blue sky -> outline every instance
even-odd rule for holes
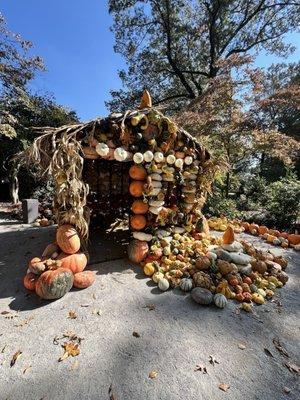
[[[107,0],[53,0],[49,1],[33,0],[0,0],[1,9],[7,21],[9,29],[20,34],[26,39],[31,40],[34,44],[34,53],[43,57],[47,69],[46,73],[39,74],[32,85],[33,90],[40,93],[48,92],[54,95],[58,103],[74,109],[82,120],[87,120],[108,114],[104,102],[109,99],[109,90],[120,88],[121,84],[116,71],[124,66],[122,58],[113,52],[114,36],[109,30],[112,21],[107,11]],[[261,54],[257,60],[257,65],[266,67],[273,62],[286,61],[268,55]],[[298,50],[290,57],[288,61],[299,61],[299,34],[288,35],[287,40],[298,46]]]

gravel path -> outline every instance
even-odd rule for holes
[[[32,228],[12,222],[1,221],[0,229],[0,400],[110,399],[108,392],[111,385],[115,400],[213,400],[230,398],[236,400],[262,399],[266,400],[299,399],[298,376],[283,364],[288,363],[300,365],[299,354],[299,283],[300,255],[290,249],[284,253],[291,258],[288,270],[290,280],[285,288],[278,291],[274,301],[260,307],[255,307],[255,314],[239,313],[236,302],[230,301],[227,309],[223,311],[212,307],[207,308],[199,306],[191,301],[189,296],[177,290],[161,293],[141,273],[139,267],[132,267],[124,258],[116,237],[96,237],[94,241],[98,261],[105,260],[110,257],[116,260],[93,264],[90,268],[97,271],[96,283],[91,287],[82,291],[73,290],[60,300],[52,302],[41,301],[23,289],[22,282],[27,260],[38,254],[54,235],[54,228]],[[68,338],[62,338],[63,334],[71,331],[82,338],[79,355],[57,362],[64,352],[61,346]],[[272,341],[277,337],[287,350],[288,358],[279,353]],[[12,367],[10,363],[13,355],[19,350],[23,352]],[[230,386],[226,393],[218,389],[221,382]],[[247,236],[247,239],[266,247],[259,239]],[[157,371],[157,377],[151,380],[148,375],[152,371]],[[69,311],[75,311],[77,318],[69,318]],[[217,361],[214,365],[209,362],[210,356]],[[203,370],[195,371],[197,365]],[[208,373],[202,373],[205,366]]]

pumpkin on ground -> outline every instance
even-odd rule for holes
[[[75,228],[71,225],[66,224],[61,226],[57,229],[56,238],[57,243],[59,247],[60,247],[62,251],[68,254],[73,254],[79,251],[81,245],[79,236]]]
[[[135,263],[139,263],[144,260],[147,256],[149,251],[149,247],[147,242],[145,241],[140,241],[136,239],[135,239],[130,242],[130,243],[128,247],[128,252],[129,260]]]
[[[233,230],[232,226],[228,226],[226,230],[223,235],[223,244],[232,244],[234,241],[234,228]]]
[[[300,244],[300,234],[289,234],[287,238],[290,243],[290,244],[295,245],[296,245]]]
[[[213,299],[215,304],[218,308],[225,308],[228,302],[227,298],[222,294],[220,293],[216,293],[218,294],[215,294]]]
[[[131,182],[129,187],[129,191],[132,196],[134,197],[138,197],[142,196],[144,186],[144,182],[135,180],[136,181]]]
[[[38,279],[36,283],[36,291],[37,295],[43,299],[51,300],[60,298],[66,294],[72,288],[74,279],[73,274],[69,269],[63,268],[59,268],[55,270],[50,270],[43,273]]]
[[[147,172],[144,167],[143,167],[140,165],[132,165],[130,169],[129,170],[129,174],[132,179],[136,180],[141,181],[145,180],[147,176]]]
[[[263,235],[269,232],[268,228],[265,226],[259,226],[258,230],[258,234],[261,235]]]
[[[135,200],[133,203],[131,208],[134,214],[145,214],[147,213],[149,208],[148,204],[141,200]]]
[[[191,296],[196,303],[203,305],[207,305],[211,304],[213,300],[213,296],[210,290],[203,288],[199,287],[197,287],[191,290]]]
[[[193,287],[193,280],[189,278],[183,278],[182,280],[181,278],[180,286],[181,290],[185,292],[191,291]]]
[[[36,286],[36,283],[39,278],[39,276],[35,274],[30,272],[31,273],[28,273],[24,276],[23,281],[24,287],[29,290],[34,291]]]
[[[158,286],[161,291],[167,291],[169,288],[169,281],[165,278],[163,278],[158,281]]]
[[[140,230],[144,228],[146,225],[147,221],[144,215],[133,215],[130,219],[130,224],[132,228],[136,230]]]
[[[81,272],[84,270],[87,264],[87,258],[85,254],[81,252],[80,253],[70,254],[62,253],[58,256],[57,260],[61,260],[61,267],[69,269],[74,274]]]
[[[74,275],[74,281],[73,283],[74,287],[78,288],[79,289],[83,289],[88,287],[92,285],[95,281],[95,273],[92,271],[86,271],[82,272],[79,272]]]

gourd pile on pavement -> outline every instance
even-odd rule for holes
[[[209,228],[219,231],[225,231],[229,225],[233,227],[235,233],[240,233],[244,232],[254,236],[258,236],[267,241],[267,243],[284,248],[292,247],[296,250],[300,251],[300,234],[289,233],[281,231],[275,229],[271,229],[264,225],[260,225],[253,223],[246,222],[238,220],[230,220],[225,217],[219,218],[215,217],[211,217],[208,221]]]

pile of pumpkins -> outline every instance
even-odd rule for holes
[[[271,252],[258,250],[248,243],[243,241],[235,241],[234,230],[232,226],[228,226],[222,237],[216,238],[203,233],[193,237],[192,235],[186,232],[181,234],[159,229],[156,232],[156,239],[150,243],[145,241],[134,240],[129,244],[128,251],[129,259],[133,262],[141,265],[145,274],[153,280],[161,291],[166,291],[170,288],[178,287],[185,292],[191,292],[191,296],[195,302],[204,305],[214,303],[217,307],[224,308],[230,298],[242,303],[242,307],[247,311],[251,311],[253,303],[260,305],[273,297],[276,288],[281,288],[288,280],[288,276],[284,271],[288,265],[285,258],[281,256],[274,256]]]
[[[299,251],[300,249],[300,234],[292,234],[285,232],[281,232],[278,230],[270,229],[266,226],[253,223],[245,222],[237,220],[229,220],[225,217],[219,218],[213,217],[207,220],[210,228],[219,231],[225,231],[229,225],[233,227],[235,233],[239,233],[243,232],[248,233],[255,236],[259,236],[270,244],[271,244],[285,248],[291,247]]]
[[[57,299],[65,295],[73,287],[80,289],[86,288],[92,285],[95,280],[95,275],[93,271],[84,271],[88,261],[85,253],[80,251],[81,243],[78,233],[73,226],[66,224],[58,227],[56,234],[56,243],[49,244],[45,249],[41,257],[34,257],[29,263],[26,275],[24,276],[23,283],[26,289],[33,291],[40,297],[48,300]]]

